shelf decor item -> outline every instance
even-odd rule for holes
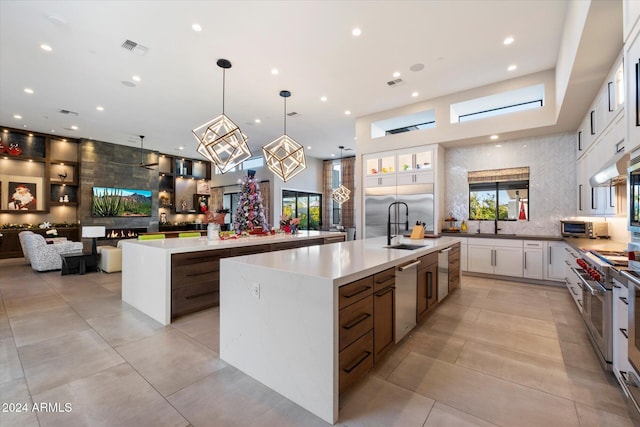
[[[224,110],[225,92],[225,70],[231,68],[231,63],[225,59],[219,59],[216,64],[223,69],[223,79],[222,114],[210,121],[191,131],[198,141],[197,151],[214,164],[223,173],[233,169],[244,161],[252,156],[247,143],[247,137],[232,120],[227,117]]]
[[[291,96],[291,92],[284,90],[279,93],[284,100],[284,134],[262,148],[266,164],[269,169],[281,179],[285,182],[304,170],[306,166],[304,151],[304,147],[286,134],[286,99]]]
[[[347,187],[342,184],[342,176],[341,177],[341,182],[340,186],[335,189],[332,194],[332,198],[337,204],[341,205],[349,200],[351,191]],[[341,165],[340,170],[341,176],[342,174],[342,152],[345,146],[341,146],[337,147],[340,149],[340,161]]]

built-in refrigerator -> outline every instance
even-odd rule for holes
[[[365,195],[364,212],[365,216],[364,227],[364,238],[387,236],[387,223],[389,215],[389,206],[396,201],[406,203],[408,208],[408,219],[409,231],[405,230],[406,217],[403,205],[392,205],[391,212],[392,235],[400,235],[409,233],[416,222],[425,223],[425,234],[434,234],[434,189],[433,184],[422,184],[418,185],[388,186],[365,188]]]

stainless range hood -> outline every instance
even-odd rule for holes
[[[630,156],[628,153],[620,152],[615,157],[605,164],[603,168],[590,178],[589,182],[592,187],[615,185],[623,184],[626,180],[627,169],[629,165]]]

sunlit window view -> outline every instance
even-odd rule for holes
[[[322,223],[321,217],[322,195],[315,193],[298,192],[287,190],[283,190],[282,195],[282,215],[300,219],[299,229],[306,230],[319,230]]]
[[[519,220],[528,220],[529,216],[528,181],[517,181],[513,182],[506,182],[484,183],[469,184],[469,219],[474,220]]]

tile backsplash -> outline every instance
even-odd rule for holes
[[[530,138],[494,143],[447,149],[445,158],[446,190],[445,215],[451,213],[458,219],[467,221],[469,233],[477,232],[479,226],[482,233],[494,233],[494,221],[468,221],[469,209],[469,189],[466,172],[471,171],[529,166],[530,170],[529,209],[529,221],[498,221],[500,233],[551,236],[560,236],[559,220],[574,216],[576,212],[576,184],[575,133],[566,133],[541,137]]]

